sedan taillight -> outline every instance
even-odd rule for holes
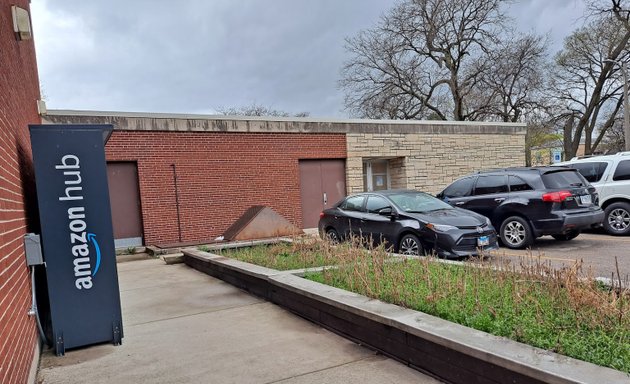
[[[545,202],[550,202],[559,203],[564,201],[568,198],[572,196],[572,193],[569,191],[564,190],[564,191],[546,193],[542,195],[542,201]]]
[[[319,216],[320,218],[320,219],[324,217],[325,213],[322,211]]]

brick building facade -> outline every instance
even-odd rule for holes
[[[146,244],[163,244],[211,240],[220,235],[251,205],[268,205],[294,223],[301,223],[300,197],[298,159],[322,159],[346,158],[345,137],[341,134],[324,134],[320,135],[275,133],[229,133],[118,131],[113,134],[105,148],[108,162],[135,162],[137,166],[144,238]]]
[[[40,98],[34,45],[32,40],[18,40],[13,29],[12,5],[29,10],[29,0],[0,0],[0,383],[25,383],[33,373],[39,356],[36,325],[33,317],[27,315],[31,305],[31,286],[29,269],[26,264],[23,246],[23,235],[30,230],[36,230],[36,216],[34,212],[34,189],[28,124],[40,123],[36,102]]]
[[[306,179],[302,166],[305,162],[339,160],[343,170],[339,180],[331,180],[342,189],[341,196],[365,190],[388,188],[413,188],[435,193],[460,176],[477,169],[524,165],[525,126],[520,124],[445,122],[336,120],[210,116],[81,111],[50,111],[43,121],[55,124],[113,124],[115,131],[106,147],[107,159],[111,167],[118,162],[126,162],[136,168],[143,243],[147,245],[203,242],[219,236],[251,205],[268,205],[302,229],[315,226],[324,201],[333,193],[323,190],[323,199],[315,193],[315,201],[306,201],[304,189],[319,188],[316,180]],[[110,195],[117,193],[116,181],[110,180]],[[321,178],[330,177],[329,171],[321,171]],[[114,229],[116,233],[117,221],[114,216]],[[336,201],[328,201],[328,207]]]

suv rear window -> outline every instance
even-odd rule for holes
[[[630,180],[630,160],[625,160],[619,162],[615,171],[613,178],[614,181],[623,180]]]
[[[524,180],[517,176],[509,175],[509,187],[511,192],[525,191],[529,190],[533,190],[533,188],[527,183]]]
[[[508,187],[506,183],[506,179],[505,175],[491,175],[489,176],[480,176],[478,179],[474,189],[474,195],[479,195],[499,193],[503,193],[508,192]]]
[[[554,189],[574,187],[579,186],[583,186],[588,185],[586,181],[577,171],[571,170],[559,171],[546,173],[541,176],[544,184],[548,189]]]
[[[587,181],[591,182],[596,182],[600,181],[608,164],[609,163],[603,162],[582,162],[580,163],[567,164],[572,168],[577,169]]]

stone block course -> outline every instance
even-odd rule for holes
[[[349,194],[363,192],[363,160],[379,158],[401,158],[405,160],[389,161],[390,168],[391,188],[417,189],[436,194],[457,178],[474,171],[483,169],[514,166],[523,166],[525,162],[524,142],[525,138],[524,131],[500,130],[496,127],[485,128],[471,125],[469,134],[460,133],[453,129],[443,130],[436,133],[379,134],[360,132],[346,134],[348,151],[347,166],[347,188]]]

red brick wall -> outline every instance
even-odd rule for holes
[[[302,218],[300,196],[298,159],[329,159],[346,157],[346,140],[344,134],[228,133],[170,132],[115,131],[106,147],[107,161],[137,161],[145,241],[147,245],[174,243],[179,241],[172,163],[176,165],[182,230],[182,242],[211,240],[220,235],[251,205],[268,205],[296,225],[301,226]]]
[[[27,125],[40,123],[35,101],[39,99],[39,89],[33,41],[17,41],[14,35],[11,11],[11,5],[17,5],[26,9],[30,8],[28,0],[0,0],[0,383],[22,383],[27,381],[37,335],[34,319],[27,315],[31,302],[29,270],[25,262],[23,247],[23,236],[27,230],[33,228],[31,205],[33,194],[31,152]]]

